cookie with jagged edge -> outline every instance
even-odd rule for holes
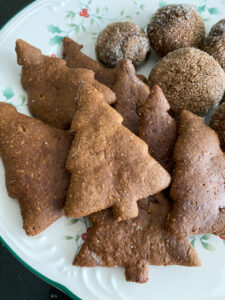
[[[173,167],[173,152],[177,136],[177,124],[175,119],[169,114],[170,106],[161,89],[158,85],[154,85],[145,103],[140,111],[140,118],[138,130],[138,136],[145,141],[148,145],[150,155],[158,161],[167,171],[171,172]]]
[[[225,152],[225,103],[222,103],[215,112],[210,122],[210,127],[214,129],[217,133],[219,137],[221,145],[222,150]]]
[[[75,69],[69,68],[66,64],[65,60],[58,58],[46,56],[41,53],[40,49],[34,47],[22,40],[17,40],[16,45],[17,60],[18,64],[22,66],[21,82],[23,87],[28,93],[28,104],[31,114],[41,120],[51,125],[61,129],[69,129],[76,109],[76,98],[78,87],[81,82],[87,82],[94,86],[102,93],[103,93],[106,101],[111,104],[115,101],[115,94],[107,87],[95,80],[93,71],[91,70],[79,68]]]
[[[225,156],[220,147],[219,139],[215,131],[205,125],[201,117],[199,117],[188,111],[182,111],[180,116],[179,135],[175,146],[174,155],[175,166],[173,173],[172,183],[170,193],[170,197],[173,202],[173,207],[172,212],[168,215],[167,225],[170,231],[177,236],[183,236],[207,233],[212,233],[221,235],[225,233],[225,175]]]
[[[125,268],[125,272],[126,280],[141,283],[147,282],[149,275],[149,265],[171,265],[200,266],[201,264],[198,255],[192,247],[187,237],[177,238],[165,228],[165,221],[171,209],[171,204],[163,194],[161,193],[139,201],[139,214],[136,218],[118,222],[113,217],[111,209],[107,209],[88,216],[93,225],[89,230],[87,238],[74,260],[73,264],[82,267],[97,267],[95,266],[110,267],[121,266]]]
[[[113,207],[113,212],[116,219],[120,220],[137,217],[138,213],[137,201],[147,196],[155,194],[168,187],[170,183],[170,175],[166,170],[149,155],[147,144],[122,125],[123,118],[119,113],[104,101],[103,95],[90,85],[84,84],[80,89],[77,101],[78,107],[73,120],[71,128],[76,134],[66,164],[68,170],[71,174],[71,178],[65,206],[65,212],[66,216],[75,218],[82,217],[109,207]]]
[[[66,192],[69,182],[69,174],[65,168],[65,164],[72,141],[73,137],[71,133],[49,126],[38,120],[17,112],[15,107],[6,103],[0,102],[0,153],[5,170],[5,178],[8,195],[14,199],[18,199],[23,220],[23,227],[28,235],[36,235],[42,231],[63,215]]]
[[[68,66],[72,68],[85,68],[93,70],[95,73],[95,79],[112,89],[115,83],[115,76],[116,76],[115,72],[115,68],[108,68],[102,65],[97,61],[93,59],[81,52],[81,49],[84,47],[68,37],[64,37],[63,44],[63,55],[66,61]],[[147,81],[145,77],[146,76],[140,75],[142,74],[137,74],[140,80],[141,80],[146,83]]]
[[[123,125],[136,134],[138,129],[140,114],[139,116],[139,111],[145,102],[148,96],[150,91],[148,86],[141,80],[136,76],[136,72],[131,60],[127,59],[122,59],[118,64],[116,68],[116,75],[115,84],[113,88],[116,95],[116,100],[115,107],[118,112],[122,115],[123,119]]]

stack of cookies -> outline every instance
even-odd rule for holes
[[[63,46],[63,59],[43,55],[40,50],[21,40],[16,41],[17,62],[22,66],[21,82],[28,95],[28,107],[34,119],[20,113],[10,104],[0,103],[0,154],[5,168],[6,186],[10,197],[18,199],[26,233],[31,236],[38,234],[63,215],[72,218],[88,217],[92,224],[86,240],[74,260],[74,265],[82,267],[107,266],[124,266],[127,281],[143,282],[148,281],[148,265],[170,265],[201,266],[200,258],[188,240],[189,235],[212,233],[218,235],[225,235],[225,122],[225,105],[221,105],[215,113],[210,124],[213,129],[207,126],[202,118],[221,102],[225,89],[224,57],[225,49],[225,25],[224,19],[215,25],[206,40],[204,22],[192,7],[184,5],[169,5],[158,10],[149,23],[147,34],[134,23],[122,22],[110,24],[100,33],[96,45],[96,55],[101,64],[81,52],[82,46],[65,36]],[[149,57],[150,45],[163,58],[154,66],[147,81],[143,75],[136,74],[135,67],[143,63]]]

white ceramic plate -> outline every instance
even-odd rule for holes
[[[3,166],[0,161],[0,235],[3,242],[28,268],[47,281],[63,290],[74,299],[101,300],[130,300],[134,299],[171,300],[225,300],[225,245],[224,240],[212,235],[198,236],[190,239],[199,253],[203,264],[202,268],[191,268],[174,266],[166,267],[150,267],[150,279],[148,283],[144,284],[129,283],[125,281],[123,268],[78,268],[72,266],[72,260],[86,236],[88,226],[87,219],[70,220],[63,217],[38,236],[28,238],[22,228],[22,219],[17,201],[8,197],[5,187]],[[41,0],[35,2],[23,10],[0,31],[0,100],[14,104],[19,111],[29,115],[26,102],[27,96],[20,84],[20,69],[17,65],[14,48],[16,39],[21,38],[38,47],[46,54],[55,54],[60,56],[62,39],[66,34],[84,45],[84,52],[94,58],[95,39],[100,30],[109,23],[120,20],[131,20],[145,28],[151,16],[159,7],[174,1],[126,0],[78,0],[74,1],[46,0]],[[207,32],[214,23],[225,16],[225,0],[212,1],[214,0],[187,1],[181,0],[176,3],[187,3],[195,5],[205,21]],[[157,60],[156,56],[151,55],[147,63],[138,72],[148,75],[151,68]],[[80,15],[84,7],[87,11],[86,16]]]

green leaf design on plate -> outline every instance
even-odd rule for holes
[[[210,8],[208,8],[209,13],[213,15],[221,14],[220,13],[220,12],[218,8],[214,7]]]
[[[197,9],[198,13],[200,13],[200,14],[205,11],[205,7],[206,8],[204,4],[203,6],[199,6]]]
[[[225,246],[225,240],[223,238],[223,242]]]
[[[167,5],[168,4],[164,1],[159,1],[159,7],[163,7]]]
[[[20,95],[21,100],[22,100],[20,104],[20,106],[24,105],[24,104],[26,100],[26,99],[25,95]]]
[[[55,26],[51,24],[47,26],[48,31],[50,31],[52,33],[60,33],[63,31],[57,26]]]
[[[122,10],[121,9],[120,16],[123,16],[125,12],[126,11]]]
[[[67,240],[72,240],[74,238],[71,236],[66,236],[62,239]]]
[[[100,9],[98,6],[96,9],[96,13],[99,13]]]
[[[79,234],[77,234],[75,239],[76,241],[77,243],[80,238],[82,236]]]
[[[79,26],[77,24],[73,23],[67,25],[72,28],[77,28]]]
[[[63,36],[55,35],[54,37],[49,40],[50,44],[54,45],[59,44],[61,43],[64,37]]]
[[[145,6],[146,5],[142,4],[140,5],[140,9],[142,9],[143,10]]]
[[[216,249],[209,243],[205,242],[201,240],[202,245],[205,249],[210,251],[211,252],[212,252]]]
[[[194,248],[195,244],[195,238],[193,238],[190,243],[191,243],[191,244]]]
[[[66,19],[67,18],[72,18],[73,19],[74,18],[76,14],[72,11],[67,11]]]
[[[2,92],[3,96],[8,100],[14,96],[14,94],[13,90],[11,86],[9,86],[5,88]]]
[[[210,234],[206,234],[202,236],[201,239],[204,240],[209,240],[211,235]]]
[[[77,223],[78,221],[79,223],[79,219],[73,219],[69,221],[68,224],[68,225],[72,225]]]
[[[93,3],[92,2],[92,0],[89,0],[88,3],[89,4]]]

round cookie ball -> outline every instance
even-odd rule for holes
[[[201,17],[194,8],[188,5],[180,4],[175,4],[173,5],[168,5],[158,9],[157,11],[150,21],[147,31],[150,41],[151,45],[155,52],[161,56],[163,56],[170,52],[175,50],[179,48],[190,47],[194,47],[198,48],[204,40],[205,34],[205,27],[204,22]]]
[[[131,22],[116,22],[108,25],[99,35],[97,39],[96,46],[96,53],[97,59],[105,65],[109,67],[115,67],[120,60],[126,58],[130,59],[135,66],[140,64],[145,61],[148,55],[150,48],[150,44],[148,38],[143,29],[139,27],[135,24]]]
[[[160,61],[155,65],[150,74],[148,80],[150,88],[157,84],[161,87],[170,105],[172,111],[177,115],[184,109],[191,111],[199,115],[206,115],[213,107],[219,103],[223,96],[225,88],[225,74],[223,70],[216,60],[205,52],[195,48],[189,47],[185,48],[181,48],[169,53]]]
[[[216,59],[223,69],[225,72],[225,19],[222,19],[212,27],[206,39],[205,44],[204,50],[211,55]]]
[[[214,114],[210,122],[210,126],[216,131],[219,137],[222,150],[225,151],[225,103],[221,104]]]

